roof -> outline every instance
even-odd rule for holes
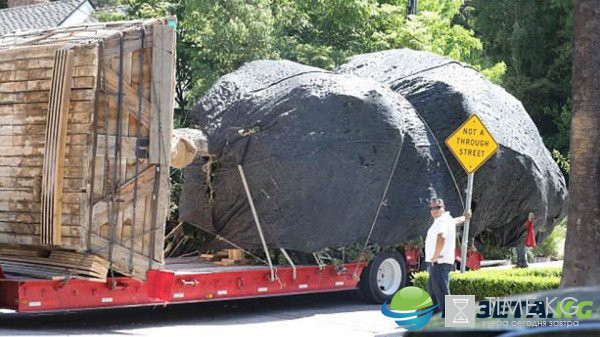
[[[89,13],[83,13],[82,5],[89,5],[88,0],[61,0],[45,3],[4,9],[0,10],[0,35],[21,31],[36,30],[47,28],[58,27],[70,17],[75,14],[85,14],[85,18],[89,18]]]

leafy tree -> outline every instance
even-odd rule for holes
[[[483,45],[471,30],[452,22],[459,13],[464,1],[460,0],[439,1],[435,0],[420,0],[420,12],[416,15],[406,16],[407,0],[161,0],[105,0],[126,5],[128,17],[139,18],[162,16],[168,13],[176,13],[179,19],[178,40],[178,102],[180,107],[188,107],[190,100],[195,102],[221,76],[236,69],[244,63],[258,59],[277,59],[282,58],[328,69],[338,66],[352,55],[394,48],[408,48],[429,51],[471,64],[492,80],[500,82],[505,69],[504,62],[492,63],[489,58],[483,56]]]
[[[472,27],[483,43],[486,57],[492,62],[506,62],[506,73],[502,81],[505,88],[523,102],[524,106],[538,127],[547,147],[558,150],[563,156],[567,153],[569,146],[571,75],[572,31],[573,22],[572,15],[572,0],[536,0],[528,1],[512,0],[502,1],[466,0],[457,21],[468,27]]]
[[[192,93],[199,97],[221,76],[234,70],[245,62],[260,59],[280,58],[275,48],[274,23],[269,0],[224,0],[220,1],[208,0],[182,0],[180,3],[182,40],[191,46],[190,56],[193,61],[191,77],[192,81]]]

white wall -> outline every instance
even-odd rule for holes
[[[93,7],[89,1],[85,1],[82,5],[69,16],[60,26],[61,27],[70,26],[80,24],[86,22],[91,15],[94,11]]]

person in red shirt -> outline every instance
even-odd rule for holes
[[[528,268],[527,255],[527,247],[536,247],[536,243],[534,227],[534,213],[530,212],[528,218],[529,219],[525,222],[524,227],[526,228],[526,232],[524,240],[520,242],[517,247],[517,267],[524,268]]]

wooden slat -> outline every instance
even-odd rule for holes
[[[40,235],[23,235],[11,233],[0,233],[0,242],[9,242],[12,244],[29,245],[38,246],[41,244],[40,239]],[[66,248],[79,249],[81,242],[80,238],[75,238],[63,237],[61,247]]]
[[[136,149],[137,138],[133,137],[121,137],[121,153],[123,159],[135,159],[136,157],[135,153]],[[114,153],[114,149],[116,142],[116,136],[110,136],[98,135],[98,146],[97,157],[104,157],[106,145],[107,140],[108,142],[108,150],[109,156]]]
[[[50,90],[52,80],[50,79],[27,80],[4,82],[0,82],[0,93],[32,92]],[[90,89],[95,87],[95,77],[91,76],[87,76],[85,77],[74,77],[70,79],[70,87],[74,89]]]
[[[0,71],[10,71],[24,69],[28,69],[51,68],[54,66],[54,56],[45,57],[32,59],[18,59],[10,61],[0,62]],[[84,66],[95,65],[97,62],[97,56],[95,53],[85,54],[86,53],[80,54],[79,53],[74,55],[74,66]]]
[[[64,46],[64,44],[52,44],[48,45],[32,46],[29,45],[20,47],[16,47],[9,49],[0,51],[0,62],[13,62],[16,60],[20,60],[29,59],[54,57],[56,51]]]
[[[63,182],[63,165],[67,142],[67,127],[69,107],[69,98],[71,91],[71,79],[74,60],[74,51],[69,49],[61,49],[56,52],[54,70],[51,89],[51,100],[49,105],[45,144],[42,180],[42,207],[41,238],[42,244],[51,245],[60,245],[62,236],[61,229]]]
[[[13,93],[0,93],[0,104],[4,105],[11,104],[17,104],[25,102],[32,103],[48,103],[50,100],[50,92],[46,90],[44,91],[27,92]],[[91,89],[74,89],[71,94],[71,101],[89,101],[93,99],[95,91]]]
[[[152,184],[155,174],[154,167],[150,167],[138,175],[138,195],[141,197],[145,196],[152,188]],[[131,179],[119,188],[117,194],[121,203],[125,204],[133,201],[135,180]],[[93,206],[93,222],[97,224],[103,220],[108,221],[109,201],[100,201]]]
[[[125,53],[130,53],[139,50],[141,46],[139,29],[137,29],[129,32],[125,33],[124,50]],[[111,38],[105,40],[105,47],[104,58],[106,59],[119,56],[119,36]],[[148,29],[146,37],[147,41],[147,45],[152,45],[153,39],[152,33],[151,29]]]
[[[138,103],[138,94],[137,90],[127,83],[123,83],[123,111],[131,115],[135,119],[137,120]],[[108,67],[104,67],[105,84],[107,89],[111,92],[118,92],[118,73]],[[141,124],[150,129],[150,121],[148,116],[151,114],[151,105],[149,101],[143,100],[142,107],[145,113],[142,113],[142,117]]]
[[[4,105],[0,105],[0,116],[22,116],[25,118],[33,116],[41,116],[46,117],[48,108],[48,103],[33,103],[24,101],[22,102],[17,102],[13,104]],[[93,109],[93,101],[71,101],[69,110],[76,113],[89,112]]]
[[[35,272],[34,267],[45,277],[49,273],[65,273],[73,275],[93,277],[103,279],[105,279],[108,273],[108,261],[92,255],[73,252],[61,251],[52,251],[48,257],[26,256],[14,256],[10,255],[0,256],[0,265],[18,268],[15,272],[23,272],[24,269],[28,273]]]
[[[41,216],[39,212],[21,212],[8,211],[4,212],[0,212],[0,221],[8,223],[35,223],[39,224],[41,221]],[[63,225],[70,226],[79,226],[80,222],[80,215],[63,214]]]
[[[0,63],[8,62],[12,62],[31,59],[48,58],[53,58],[57,50],[65,46],[65,44],[46,44],[44,45],[29,45],[18,47],[14,47],[10,49],[0,50]],[[89,57],[94,55],[95,51],[95,47],[93,45],[85,46],[86,45],[78,47],[78,53],[76,54]]]
[[[129,267],[130,251],[129,247],[118,243],[112,243],[113,251],[113,261],[112,266],[116,271],[144,280],[146,279],[146,271],[150,268],[161,268],[162,264],[161,261],[151,260],[147,256],[134,252],[133,255],[133,272],[130,272]],[[108,253],[109,241],[93,233],[91,242],[92,250],[95,254],[104,258],[108,258]]]
[[[21,235],[27,235],[36,236],[40,237],[41,233],[41,227],[40,223],[11,222],[0,221],[0,233],[11,233]],[[65,225],[60,227],[61,233],[61,238],[79,238],[81,235],[81,228],[77,225],[73,226],[69,226]]]
[[[151,244],[154,250],[151,256],[160,261],[164,259],[164,227],[170,208],[170,184],[169,179],[170,153],[172,134],[174,99],[175,69],[175,32],[172,26],[154,24],[153,29],[152,83],[151,92],[152,107],[149,154],[149,162],[159,165],[160,171],[158,175],[158,188],[153,209],[154,213],[154,220]]]

